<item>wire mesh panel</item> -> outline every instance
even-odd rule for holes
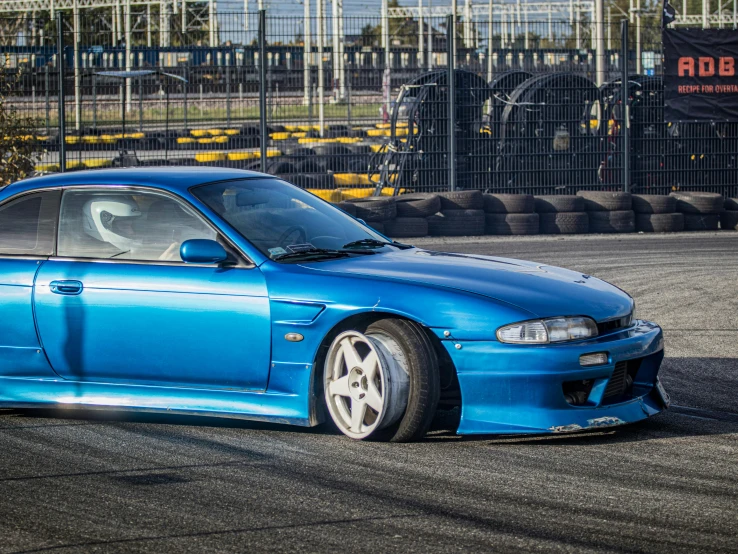
[[[266,13],[261,35],[259,13],[210,12],[208,3],[168,4],[133,5],[130,12],[114,7],[62,14],[62,54],[58,54],[57,20],[47,12],[4,18],[0,27],[6,105],[31,119],[23,139],[39,172],[60,170],[62,145],[66,151],[65,170],[130,165],[214,165],[267,170],[333,200],[361,195],[456,189],[567,194],[581,189],[618,190],[629,184],[633,191],[658,193],[695,189],[738,195],[738,124],[721,122],[664,123],[660,29],[657,18],[643,16],[631,30],[627,47],[628,93],[625,97],[622,79],[624,61],[618,20],[602,24],[575,10],[564,20],[517,13],[511,4],[493,5],[492,18],[459,14],[455,24],[437,12],[385,18],[371,15],[335,17],[331,8],[287,15]],[[66,111],[61,137],[60,107]],[[64,103],[59,102],[61,82],[65,88]]]

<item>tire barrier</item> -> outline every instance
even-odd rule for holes
[[[483,194],[478,191],[458,191],[454,194],[412,193],[390,196],[358,198],[336,203],[336,206],[353,215],[392,238],[410,238],[428,236],[448,236],[452,237],[490,235],[506,236],[578,234],[593,233],[670,233],[684,231],[717,230],[738,230],[738,199],[723,200],[719,195],[699,193],[679,193],[673,196],[637,195],[622,192],[588,191],[581,194],[556,196],[546,195],[536,197],[524,194]],[[696,210],[712,210],[719,205],[721,209],[716,213],[695,213]],[[480,206],[480,196],[483,209],[457,206]],[[386,188],[386,194],[392,194],[392,189]],[[684,211],[675,211],[680,204]]]

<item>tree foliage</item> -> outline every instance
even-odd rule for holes
[[[20,83],[20,73],[0,64],[0,186],[9,184],[26,177],[34,170],[34,165],[38,155],[34,142],[35,121],[21,112],[11,103],[10,96],[14,90],[18,90]]]

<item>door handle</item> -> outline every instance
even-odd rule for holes
[[[49,286],[52,293],[64,295],[79,295],[83,291],[83,282],[71,280],[64,280],[62,281],[52,281]]]

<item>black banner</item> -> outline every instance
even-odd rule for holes
[[[738,121],[738,31],[731,29],[665,29],[663,33],[664,55],[664,120],[668,122],[689,121]]]

